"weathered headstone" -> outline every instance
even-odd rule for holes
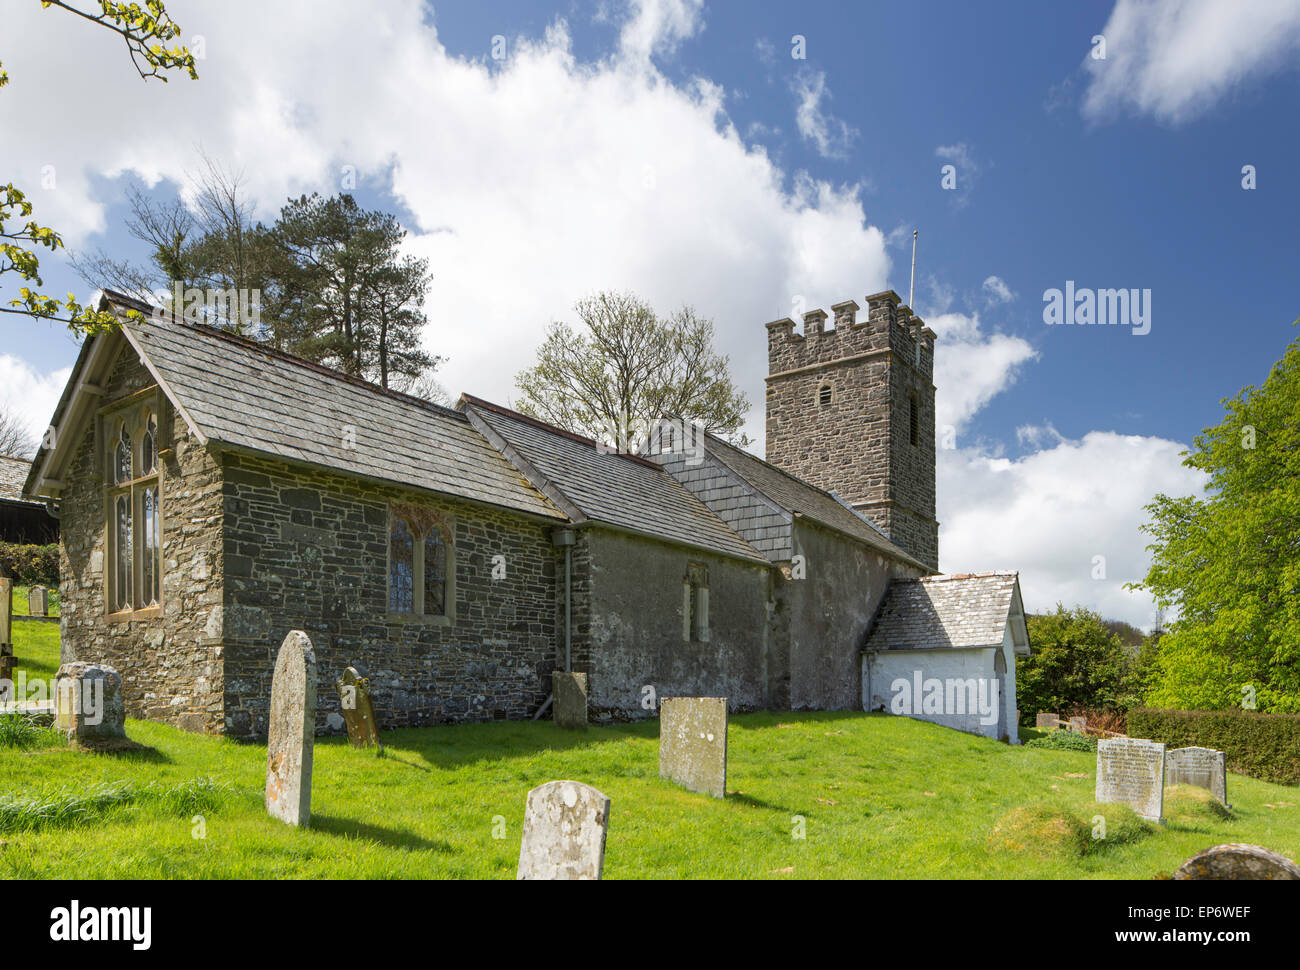
[[[28,615],[33,616],[48,616],[49,610],[49,592],[46,587],[37,585],[29,588],[28,595]]]
[[[553,711],[553,721],[556,726],[569,729],[585,729],[587,725],[587,701],[588,697],[587,674],[556,671],[552,675]]]
[[[610,805],[609,798],[593,787],[576,781],[561,780],[544,784],[530,791],[527,798],[517,878],[521,880],[599,880],[602,874]]]
[[[369,687],[369,678],[359,664],[347,667],[338,684],[342,714],[352,746],[362,748],[379,745],[379,734]]]
[[[312,763],[317,695],[316,661],[310,638],[303,631],[291,631],[284,640],[278,654],[273,674],[268,732],[268,760],[265,799],[267,810],[274,817],[294,826],[306,825],[310,819]]]
[[[12,580],[0,576],[0,655],[12,655]]]
[[[1166,785],[1186,784],[1206,788],[1222,803],[1226,805],[1226,752],[1208,748],[1192,746],[1167,751],[1166,757]]]
[[[722,798],[726,795],[727,728],[727,698],[663,698],[660,709],[660,777],[668,779],[690,790]]]
[[[1036,729],[1043,730],[1054,730],[1057,726],[1058,719],[1058,714],[1054,712],[1045,712],[1036,714]]]
[[[1086,733],[1087,723],[1086,717],[1080,716],[1071,716],[1068,722],[1068,730],[1078,733]]]
[[[78,742],[125,738],[125,711],[121,677],[112,666],[83,662],[73,662],[61,665],[55,676],[55,726],[70,739]]]
[[[1119,737],[1099,740],[1098,744],[1095,800],[1100,803],[1121,803],[1129,805],[1141,816],[1156,821],[1162,821],[1165,762],[1165,744],[1147,740]]]
[[[1300,880],[1300,868],[1294,861],[1262,847],[1243,843],[1229,843],[1209,848],[1191,857],[1172,875],[1175,880]]]

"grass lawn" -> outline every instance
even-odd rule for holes
[[[116,755],[75,752],[42,735],[30,748],[0,747],[0,874],[7,877],[148,878],[514,878],[526,792],[544,781],[567,778],[593,783],[612,799],[605,872],[607,878],[942,878],[946,877],[1147,878],[1168,874],[1199,849],[1231,840],[1258,843],[1293,858],[1300,857],[1300,790],[1233,775],[1229,780],[1230,813],[1219,809],[1198,789],[1169,789],[1164,828],[1143,822],[1125,807],[1093,803],[1095,755],[1011,747],[916,721],[882,715],[831,713],[744,715],[731,722],[727,800],[691,794],[657,778],[657,721],[564,733],[548,723],[497,723],[385,732],[385,755],[351,749],[342,738],[317,739],[311,828],[297,830],[269,818],[262,807],[266,747],[198,736],[148,722],[128,721],[128,735],[150,750]],[[20,625],[17,655],[37,657],[49,648],[23,643],[36,623]],[[1106,839],[1091,838],[1095,815],[1106,817]],[[793,837],[801,815],[805,838]],[[204,838],[193,837],[201,814]]]
[[[20,616],[30,616],[28,595],[30,587],[24,586],[13,586],[12,598],[13,615]],[[59,616],[59,590],[57,586],[52,586],[48,588],[49,610],[49,616],[55,617]]]

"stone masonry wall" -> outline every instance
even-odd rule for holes
[[[162,610],[108,619],[105,577],[107,513],[102,461],[97,460],[95,427],[86,427],[67,474],[61,509],[60,593],[61,597],[61,659],[108,663],[122,675],[127,716],[168,723],[194,732],[219,733],[224,723],[222,653],[219,633],[221,490],[218,464],[177,415],[167,421],[168,409],[163,408],[163,431],[170,422],[173,449],[161,452],[162,564]],[[125,345],[102,399],[106,406],[155,384],[130,347]]]
[[[556,552],[550,542],[550,526],[506,511],[430,497],[263,458],[229,453],[223,455],[225,588],[223,618],[226,683],[226,730],[234,736],[264,735],[275,653],[289,629],[303,629],[311,636],[318,662],[318,729],[325,729],[340,709],[335,683],[347,665],[360,661],[368,670],[380,728],[531,716],[546,698],[556,655]],[[451,623],[388,614],[388,502],[423,505],[454,524],[455,607]],[[505,577],[493,580],[493,556],[504,555]]]

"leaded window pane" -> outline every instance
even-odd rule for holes
[[[390,535],[389,609],[393,612],[406,613],[413,613],[415,608],[414,601],[414,553],[415,549],[414,538],[407,524],[402,518],[393,519]]]
[[[148,419],[145,432],[142,440],[141,457],[141,475],[148,475],[156,471],[157,463],[157,451],[156,447],[157,435],[157,426],[154,418],[151,414]]]
[[[154,485],[145,489],[143,495],[142,593],[145,605],[156,605],[160,600],[160,517],[158,487]]]
[[[121,429],[114,453],[114,469],[113,480],[116,485],[128,481],[132,478],[131,469],[131,460],[132,440],[130,432],[124,425]]]
[[[446,611],[445,597],[446,591],[446,548],[441,532],[435,528],[424,540],[424,612],[428,615],[443,615]]]
[[[132,518],[130,496],[125,494],[117,497],[115,501],[115,524],[116,568],[114,598],[114,610],[121,610],[129,608],[131,603],[132,574],[131,570],[132,556]]]

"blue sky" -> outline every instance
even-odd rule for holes
[[[64,231],[70,247],[143,257],[121,228],[125,183],[140,178],[164,198],[197,166],[197,146],[245,173],[264,219],[298,191],[334,192],[342,165],[358,169],[362,201],[397,211],[412,230],[412,248],[433,261],[428,348],[451,357],[441,376],[449,389],[509,400],[513,378],[551,319],[567,318],[573,300],[602,287],[634,288],[665,309],[689,302],[717,321],[720,341],[755,406],[748,429],[761,440],[765,321],[892,287],[906,299],[912,228],[921,231],[915,307],[939,333],[939,417],[955,429],[956,447],[940,453],[941,566],[945,569],[1020,568],[1030,609],[1080,601],[1147,626],[1150,603],[1121,587],[1144,570],[1141,505],[1157,490],[1192,491],[1201,482],[1178,464],[1178,451],[1221,414],[1219,399],[1263,378],[1296,332],[1296,241],[1300,12],[1281,2],[775,4],[640,0],[624,3],[395,3],[361,13],[355,4],[277,3],[255,39],[238,32],[242,5],[173,1],[168,7],[189,38],[204,38],[199,80],[147,85],[135,78],[117,44],[35,3],[12,18],[26,50],[0,42],[0,56],[14,81],[0,96],[0,124],[28,124],[32,138],[0,147],[2,177],[36,189],[52,164],[58,187],[33,193],[38,216]],[[56,327],[0,319],[0,394],[42,426],[77,345]],[[1044,325],[1044,291],[1070,280],[1080,287],[1150,290],[1151,329]],[[58,258],[45,260],[47,291],[89,290]],[[41,42],[69,43],[72,72],[38,61]],[[952,164],[957,188],[942,187],[942,166]],[[1256,189],[1242,188],[1245,165],[1255,166]],[[505,59],[492,59],[495,36],[505,37]]]

